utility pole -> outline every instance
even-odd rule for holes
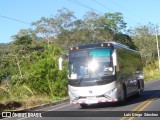
[[[158,67],[160,71],[160,58],[159,47],[158,41],[158,37],[157,33],[158,35],[157,30],[157,26],[155,26],[156,39],[157,47],[158,59],[159,67]]]

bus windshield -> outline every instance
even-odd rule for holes
[[[101,48],[97,48],[95,49],[91,49],[75,51],[70,51],[69,56],[68,71],[68,75],[69,79],[77,79],[84,78],[99,77],[111,75],[113,72],[113,68],[111,54],[112,50],[111,49]]]

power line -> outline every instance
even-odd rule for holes
[[[101,6],[110,10],[113,12],[115,12],[115,11],[107,7],[99,2],[95,0],[91,0]],[[137,22],[125,16],[125,18],[132,22],[132,23],[136,23]]]
[[[86,8],[100,13],[103,14],[105,13],[102,13],[102,12],[91,7],[83,3],[76,0],[67,0],[73,3],[77,4]],[[103,7],[109,9],[107,10],[111,10],[112,12],[116,12],[115,11],[111,9],[100,3],[94,0],[91,0]],[[125,18],[129,20],[129,21],[133,21],[131,22],[133,23],[137,22],[125,16]]]
[[[1,15],[0,16],[0,17],[11,20],[22,23],[26,24],[30,24],[29,25],[31,24],[20,20],[9,17]]]
[[[83,3],[76,0],[67,0],[71,2],[79,5],[89,9],[93,11],[95,11],[101,14],[105,14],[100,11],[89,6]]]
[[[144,17],[139,16],[132,12],[121,6],[117,3],[110,0],[107,0],[110,2],[115,5],[124,10],[130,14],[132,14],[132,15],[137,17],[144,21],[146,21],[146,19],[142,18]]]
[[[115,12],[115,11],[107,7],[99,2],[95,1],[97,0],[92,0],[92,1],[105,8],[108,8],[106,9],[113,11],[111,12]]]

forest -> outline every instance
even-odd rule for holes
[[[138,25],[133,28],[128,28],[127,23],[124,21],[123,14],[118,12],[114,13],[107,13],[102,15],[92,11],[86,12],[81,19],[76,18],[73,11],[66,8],[61,8],[63,9],[58,10],[56,16],[47,17],[43,17],[40,19],[31,23],[31,28],[25,29],[21,29],[17,34],[12,36],[13,41],[9,43],[1,43],[0,46],[0,110],[7,109],[25,108],[44,103],[51,103],[54,101],[68,97],[67,86],[66,63],[62,66],[64,67],[63,71],[58,71],[58,59],[60,55],[66,53],[69,48],[80,44],[112,41],[124,44],[128,46],[132,49],[138,50],[141,55],[143,63],[145,80],[154,80],[160,78],[160,71],[158,68],[158,64],[156,36],[156,32],[159,32],[154,29],[160,26],[150,23],[146,25]],[[158,34],[158,40],[160,45],[160,37]]]

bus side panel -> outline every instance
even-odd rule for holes
[[[122,88],[124,88],[123,85],[125,86],[126,95],[129,96],[130,96],[136,93],[137,92],[137,88],[138,78],[137,72],[140,73],[142,73],[142,69],[143,69],[142,63],[140,57],[141,56],[137,53],[127,50],[128,49],[117,48],[117,52],[118,64],[116,68],[116,77],[118,82],[121,83]],[[143,86],[142,84],[141,86]]]

